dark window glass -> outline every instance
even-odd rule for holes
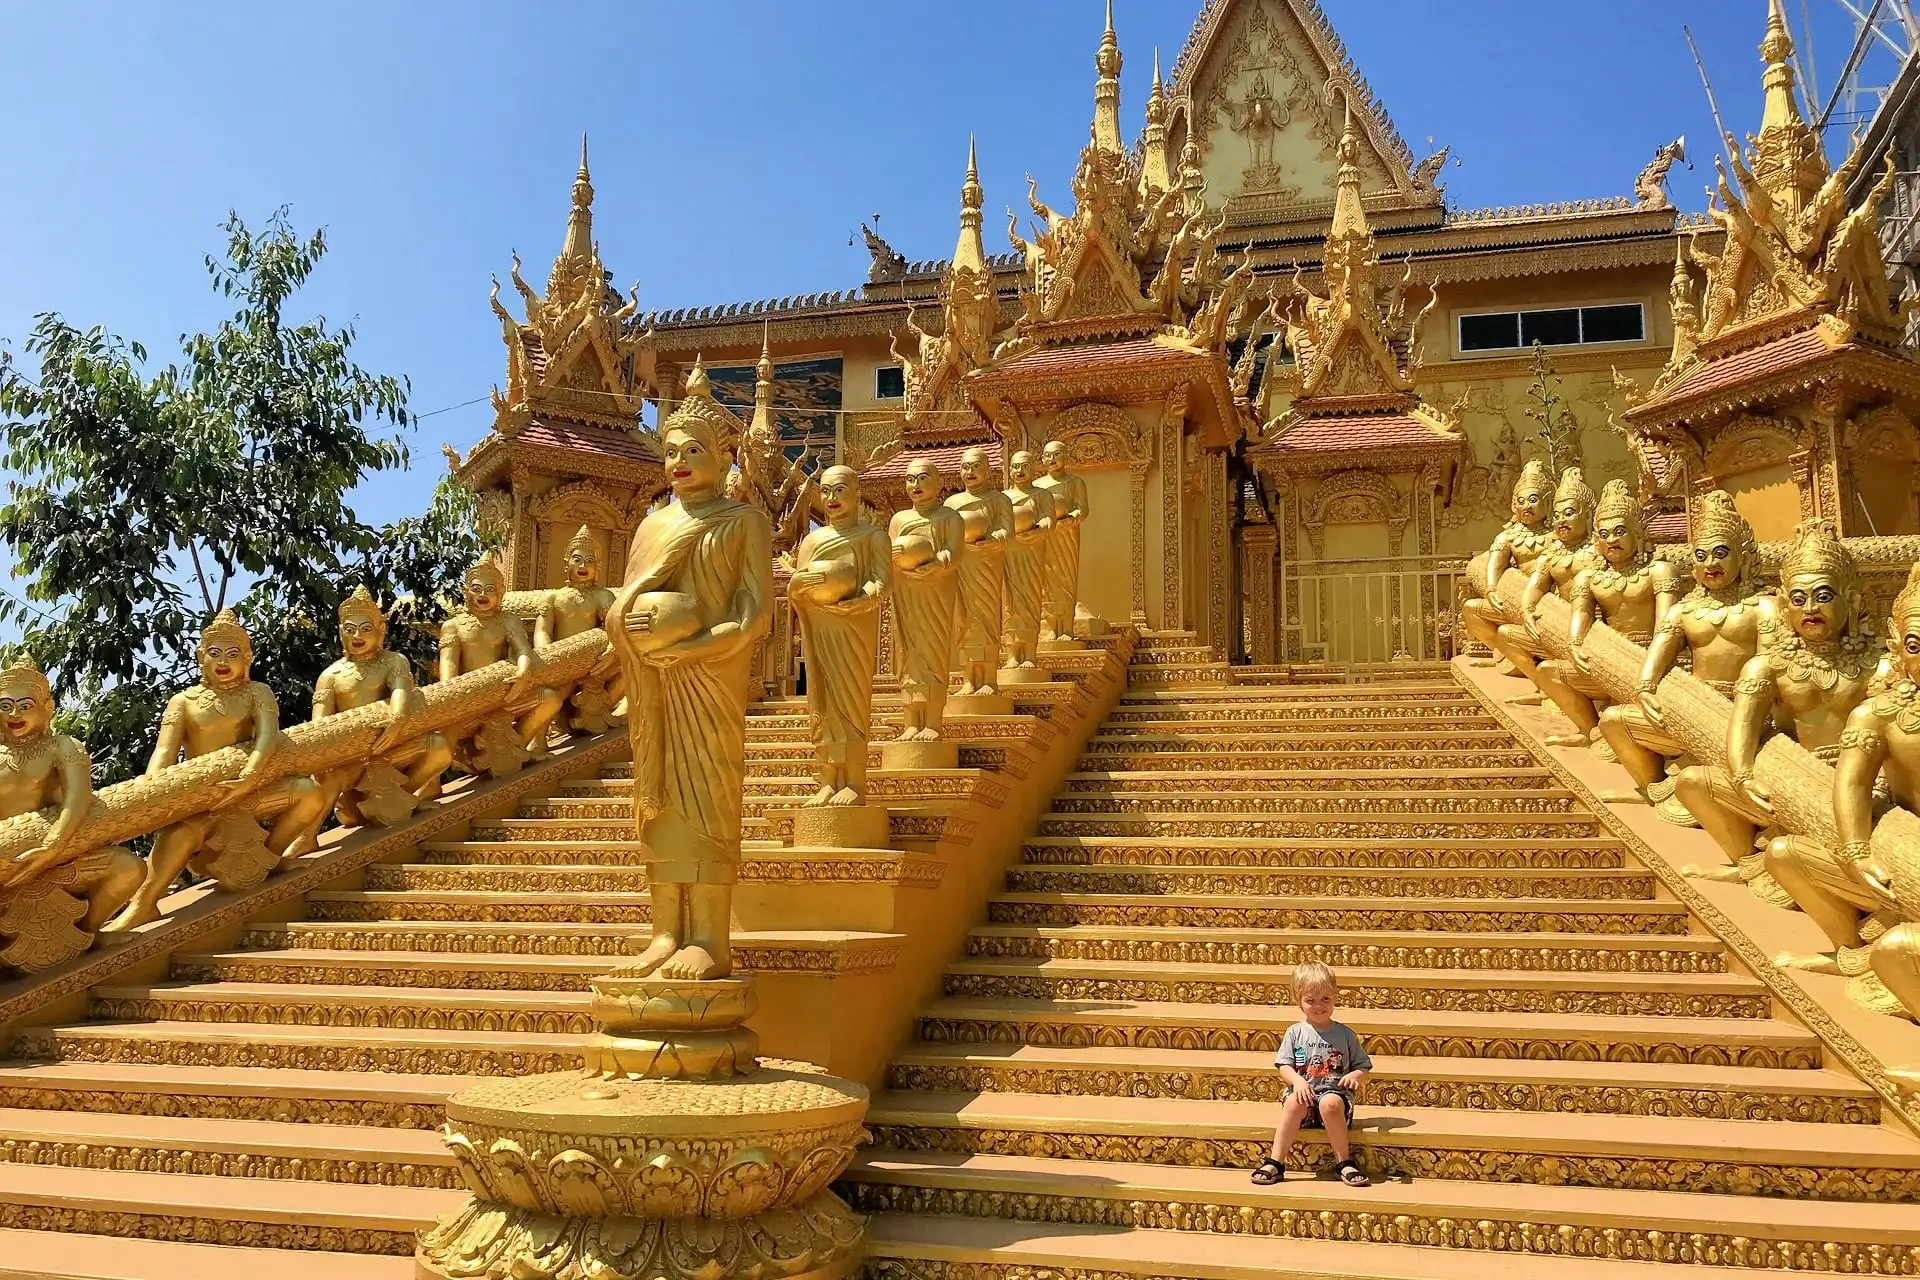
[[[1515,312],[1465,316],[1460,318],[1460,350],[1465,351],[1508,349],[1518,346],[1518,327],[1519,317]]]
[[[1582,340],[1587,343],[1640,341],[1645,336],[1642,309],[1639,304],[1582,308]]]
[[[1577,344],[1581,341],[1580,330],[1580,311],[1574,308],[1521,313],[1521,346],[1531,346],[1535,341],[1548,346]]]
[[[882,399],[902,398],[905,389],[903,368],[898,366],[878,367],[876,377],[876,397]]]

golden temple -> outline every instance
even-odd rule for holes
[[[541,291],[512,263],[493,430],[453,466],[503,550],[468,569],[430,681],[387,648],[380,603],[351,596],[310,722],[285,728],[235,618],[211,618],[144,777],[93,792],[84,745],[53,731],[50,686],[30,664],[0,670],[0,843],[17,868],[0,888],[0,1276],[532,1280],[1307,1280],[1604,1280],[1790,1272],[1920,1275],[1920,367],[1878,251],[1855,156],[1832,168],[1799,107],[1782,0],[1759,7],[1759,131],[1730,154],[1708,215],[1680,216],[1663,193],[1669,144],[1617,201],[1465,212],[1445,203],[1442,154],[1416,162],[1313,0],[1210,0],[1127,141],[1113,16],[1095,35],[1093,125],[1062,207],[1030,188],[1007,255],[989,254],[976,155],[966,157],[953,258],[910,264],[875,237],[872,280],[848,293],[647,315],[606,283],[584,141],[563,246]],[[1360,1188],[1328,1171],[1328,1139],[1309,1130],[1283,1178],[1256,1181],[1288,1086],[1276,1066],[1303,961],[1337,970],[1341,1013],[1374,1059],[1351,1119]]]

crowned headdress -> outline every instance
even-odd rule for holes
[[[1908,619],[1920,614],[1920,563],[1911,568],[1905,587],[1895,596],[1890,607],[1891,633],[1897,635],[1904,631]]]
[[[1800,576],[1818,574],[1832,577],[1844,590],[1852,591],[1857,584],[1858,574],[1856,563],[1841,539],[1831,519],[1819,517],[1802,521],[1796,527],[1793,539],[1781,562],[1780,577],[1783,585]]]
[[[203,649],[216,645],[234,645],[250,649],[250,636],[245,627],[241,624],[231,607],[222,609],[204,628],[200,637],[199,646]]]
[[[1574,502],[1590,514],[1595,506],[1595,496],[1587,484],[1579,467],[1569,467],[1562,472],[1554,494],[1555,508]]]
[[[679,431],[701,440],[721,455],[731,457],[746,427],[739,418],[714,398],[711,383],[700,357],[696,356],[695,363],[686,380],[684,396],[659,428],[663,437],[668,431]]]
[[[1624,518],[1637,533],[1641,529],[1643,520],[1642,508],[1635,494],[1624,479],[1616,478],[1610,480],[1604,485],[1595,508],[1595,523],[1607,524]]]
[[[1546,463],[1538,459],[1525,462],[1511,492],[1515,497],[1524,492],[1544,492],[1550,483]]]
[[[360,584],[338,607],[338,617],[342,623],[355,619],[377,623],[384,623],[384,615],[379,605],[364,584]]]
[[[43,702],[51,701],[51,689],[47,678],[29,654],[23,654],[0,671],[0,690],[10,691],[17,690],[24,692]]]
[[[1734,549],[1739,558],[1739,571],[1736,577],[1736,587],[1743,595],[1752,593],[1760,565],[1760,555],[1757,540],[1749,523],[1739,512],[1731,495],[1723,490],[1711,490],[1695,500],[1697,513],[1692,541],[1697,546],[1726,545]]]

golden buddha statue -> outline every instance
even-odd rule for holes
[[[1690,766],[1677,775],[1675,794],[1733,862],[1728,867],[1683,867],[1685,874],[1716,881],[1744,880],[1761,899],[1787,907],[1793,900],[1766,869],[1764,855],[1753,848],[1756,828],[1773,822],[1770,800],[1751,774],[1769,725],[1787,733],[1819,759],[1835,762],[1850,714],[1867,695],[1881,655],[1862,616],[1857,568],[1830,520],[1819,518],[1801,522],[1779,569],[1785,617],[1762,616],[1759,651],[1743,668],[1736,684],[1724,767]]]
[[[1597,621],[1603,621],[1620,635],[1644,647],[1651,642],[1655,628],[1679,598],[1678,576],[1670,563],[1654,559],[1643,528],[1639,502],[1624,480],[1614,479],[1605,485],[1594,513],[1592,546],[1602,563],[1579,571],[1573,582],[1569,628],[1571,659],[1568,664],[1551,659],[1538,663],[1534,678],[1544,694],[1573,722],[1575,734],[1547,736],[1548,745],[1586,745],[1601,723],[1595,699],[1605,697],[1605,690],[1591,675],[1583,644]]]
[[[736,420],[714,400],[704,369],[697,361],[683,399],[661,427],[663,464],[676,500],[647,516],[634,535],[622,585],[608,613],[608,632],[627,678],[636,824],[643,841],[652,903],[650,943],[637,958],[615,970],[616,976],[705,981],[731,974],[729,914],[741,843],[741,807],[746,765],[745,720],[752,650],[771,620],[771,526],[762,511],[722,494]]]
[[[603,585],[599,545],[590,527],[583,524],[570,539],[564,563],[566,583],[545,593],[542,608],[534,623],[533,640],[536,650],[603,626],[615,592]],[[572,709],[567,722],[574,731],[596,733],[608,728],[610,714],[625,695],[625,680],[610,646],[604,659],[566,700]]]
[[[1496,596],[1499,580],[1509,568],[1530,574],[1541,554],[1552,544],[1552,534],[1545,525],[1553,501],[1546,464],[1536,459],[1525,464],[1511,492],[1511,521],[1496,534],[1487,551],[1471,561],[1464,577],[1465,599],[1461,606],[1461,623],[1470,638],[1498,652],[1497,635],[1499,627],[1508,620]]]
[[[809,533],[796,550],[789,590],[799,625],[806,668],[806,690],[818,790],[806,805],[863,805],[881,610],[891,584],[891,551],[886,531],[861,520],[859,475],[849,466],[832,466],[821,475],[818,495],[827,523]]]
[[[1539,554],[1522,597],[1520,624],[1502,623],[1495,633],[1496,648],[1521,673],[1537,683],[1535,665],[1547,655],[1538,633],[1537,605],[1550,591],[1572,604],[1574,584],[1582,572],[1605,564],[1591,546],[1590,537],[1595,498],[1578,467],[1563,471],[1553,498],[1554,544]]]
[[[267,685],[249,679],[253,656],[248,633],[230,609],[223,609],[203,630],[196,651],[202,681],[168,701],[145,776],[154,777],[177,764],[232,746],[248,748],[242,773],[222,783],[228,794],[220,806],[184,819],[156,832],[145,879],[128,906],[103,928],[123,932],[159,918],[157,903],[189,865],[231,891],[253,887],[315,835],[326,812],[326,796],[312,777],[286,777],[263,785],[255,780],[268,759],[282,748],[277,701]],[[256,820],[272,820],[271,830],[263,831]]]
[[[41,840],[0,868],[0,919],[14,916],[11,906],[25,892],[55,890],[85,901],[78,927],[87,935],[95,934],[137,891],[146,872],[145,862],[126,848],[112,847],[89,850],[75,840],[94,802],[91,759],[83,743],[51,730],[56,708],[48,680],[30,659],[23,658],[0,671],[0,820],[38,812],[49,824]],[[91,939],[85,935],[54,953],[37,928],[8,938],[0,960],[21,968],[39,968],[84,948]],[[72,929],[71,905],[56,909],[58,929]],[[42,912],[34,911],[30,923],[41,924]]]
[[[453,762],[453,746],[443,734],[428,733],[402,743],[407,718],[418,714],[425,705],[408,658],[386,648],[387,622],[378,604],[362,584],[337,608],[342,657],[324,670],[313,688],[314,720],[382,701],[390,702],[391,715],[380,738],[373,744],[371,761],[346,765],[320,778],[327,805],[344,825],[357,826],[368,820],[385,825],[400,821],[440,794],[442,776]]]
[[[1068,470],[1070,451],[1065,441],[1049,441],[1041,451],[1045,474],[1033,480],[1032,488],[1048,492],[1053,497],[1052,534],[1046,549],[1046,589],[1043,602],[1042,640],[1072,641],[1078,601],[1081,528],[1090,511],[1086,481]]]
[[[1759,584],[1760,554],[1754,534],[1726,491],[1714,490],[1697,499],[1691,558],[1694,589],[1667,611],[1656,628],[1642,670],[1636,705],[1614,704],[1601,713],[1601,732],[1640,791],[1666,820],[1691,826],[1693,817],[1673,796],[1673,785],[1666,777],[1666,759],[1681,757],[1684,748],[1663,729],[1657,687],[1685,651],[1690,655],[1692,675],[1730,699],[1741,670],[1757,651],[1763,619],[1777,616],[1778,598]]]
[[[967,549],[960,562],[963,624],[960,642],[962,666],[961,695],[994,694],[1001,653],[1002,606],[1006,551],[1012,528],[1012,508],[1005,495],[993,487],[987,452],[977,447],[964,450],[959,466],[963,491],[949,497],[945,504],[962,518]]]
[[[453,735],[474,771],[509,772],[528,757],[544,758],[548,753],[546,732],[564,705],[561,691],[535,683],[541,662],[520,619],[502,612],[507,576],[493,555],[485,556],[466,572],[462,585],[464,607],[442,624],[439,640],[439,679],[444,682],[511,658],[517,667],[508,691],[505,714],[511,728],[497,718],[482,721]]]
[[[899,741],[934,741],[940,738],[960,614],[960,562],[965,552],[964,519],[941,502],[942,477],[937,464],[928,458],[915,458],[907,464],[904,489],[911,506],[893,516],[887,532],[895,578],[894,605],[903,654],[901,673],[904,721]]]
[[[1009,487],[1003,491],[1011,512],[1010,533],[1005,555],[1005,585],[1006,607],[1005,640],[1007,670],[1032,669],[1036,666],[1043,596],[1046,588],[1048,543],[1053,526],[1053,501],[1050,492],[1033,487],[1031,475],[1032,457],[1025,450],[1014,452],[1008,463]]]
[[[1871,839],[1875,822],[1889,803],[1920,813],[1920,566],[1915,566],[1890,610],[1887,660],[1871,694],[1849,714],[1835,764],[1834,816],[1840,847],[1837,852],[1805,837],[1787,836],[1773,840],[1765,853],[1765,869],[1822,930],[1834,947],[1833,954],[1778,957],[1782,965],[1861,978],[1870,968],[1902,1007],[1920,1017],[1920,973],[1910,924],[1919,919],[1912,885],[1901,885],[1910,900],[1903,904],[1896,892],[1894,871],[1875,856]],[[1886,935],[1904,919],[1909,926],[1889,941]]]

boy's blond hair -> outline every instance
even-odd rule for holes
[[[1307,961],[1298,964],[1293,974],[1292,985],[1294,997],[1297,1001],[1307,992],[1324,990],[1330,993],[1338,993],[1338,984],[1334,971],[1325,963],[1318,961]]]

